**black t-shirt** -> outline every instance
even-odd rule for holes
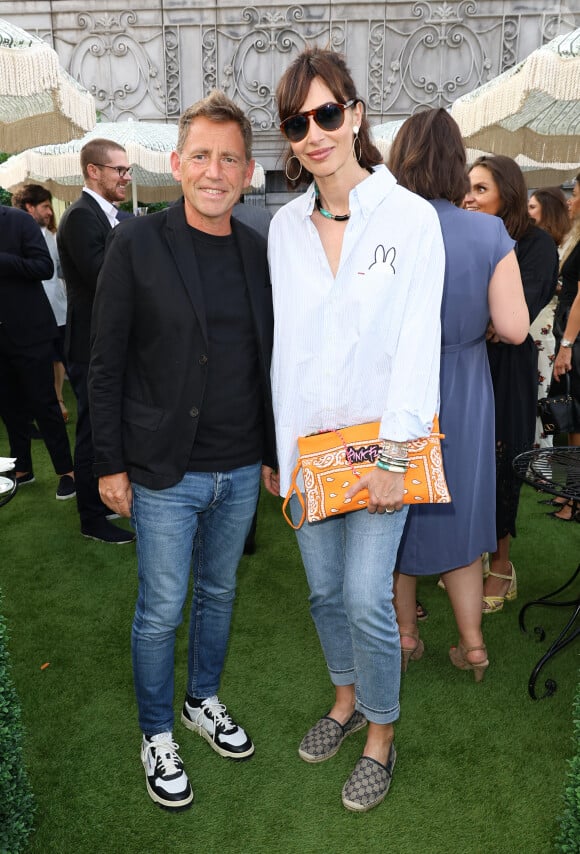
[[[225,471],[260,462],[263,450],[263,394],[260,380],[257,338],[241,261],[234,236],[214,236],[190,227],[201,279],[209,343],[206,362],[207,378],[204,396],[201,404],[198,429],[191,453],[188,467],[189,471]]]

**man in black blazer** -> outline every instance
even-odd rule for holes
[[[20,484],[34,482],[30,442],[30,417],[34,418],[40,430],[59,480],[56,497],[63,499],[74,496],[73,468],[67,433],[54,386],[53,363],[53,342],[57,335],[56,321],[41,281],[52,277],[54,266],[40,227],[28,213],[15,208],[0,206],[0,414],[6,425],[11,455],[16,457],[16,478]]]
[[[177,149],[171,156],[172,175],[182,184],[184,199],[160,213],[129,220],[113,233],[99,280],[93,314],[93,340],[89,384],[97,472],[103,501],[115,512],[132,518],[137,535],[139,589],[132,634],[133,669],[142,738],[141,754],[148,793],[154,801],[169,809],[185,809],[194,797],[173,737],[174,657],[175,634],[182,617],[193,556],[194,589],[189,628],[188,679],[181,720],[185,727],[201,735],[219,755],[234,759],[249,758],[255,750],[251,739],[217,697],[228,641],[238,565],[257,502],[262,463],[273,465],[275,454],[269,375],[273,328],[271,293],[264,238],[230,216],[253,171],[250,123],[241,110],[220,91],[187,109],[180,119]]]
[[[118,211],[115,205],[125,199],[127,185],[130,181],[130,170],[125,149],[113,141],[96,137],[82,147],[80,157],[85,185],[80,198],[64,212],[60,222],[57,237],[58,250],[67,291],[67,317],[65,343],[68,375],[77,400],[77,420],[74,459],[77,499],[82,534],[90,539],[117,544],[132,542],[135,538],[133,533],[112,524],[106,517],[110,512],[100,499],[97,482],[93,470],[94,454],[87,387],[87,380],[90,350],[90,330],[92,310],[98,276],[103,263],[107,238],[118,222]]]

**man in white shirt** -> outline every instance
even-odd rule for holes
[[[110,230],[118,224],[116,204],[125,201],[127,185],[130,181],[130,169],[125,148],[110,140],[95,138],[81,148],[81,166],[85,183],[81,197],[65,211],[59,226],[57,242],[68,299],[65,347],[69,378],[77,399],[78,412],[74,461],[78,508],[81,522],[81,533],[85,536],[99,541],[117,544],[132,542],[135,535],[112,524],[106,517],[110,512],[100,500],[97,483],[93,473],[94,456],[87,387],[87,380],[90,352],[90,331],[92,310],[98,276],[105,258],[105,246]]]

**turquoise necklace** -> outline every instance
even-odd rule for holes
[[[320,195],[319,188],[315,182],[315,206],[322,216],[328,219],[334,220],[338,222],[343,222],[349,220],[350,216],[350,213],[343,215],[335,215],[323,208],[320,200]]]

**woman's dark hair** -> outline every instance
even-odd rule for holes
[[[305,49],[286,70],[279,81],[276,91],[276,98],[280,122],[300,112],[307,97],[312,81],[317,77],[330,89],[337,102],[345,103],[354,98],[364,106],[364,102],[357,96],[356,87],[345,61],[341,55],[326,49],[315,47]],[[359,162],[362,167],[368,169],[383,162],[382,155],[371,140],[369,123],[364,108],[358,135],[360,146]],[[309,183],[313,178],[312,174],[303,168],[297,181],[288,180],[289,185],[294,188],[302,183]],[[284,167],[292,156],[292,150],[289,146],[284,157]]]
[[[470,166],[470,171],[475,167],[480,166],[487,169],[490,173],[497,187],[502,204],[498,214],[502,219],[509,234],[516,241],[520,239],[533,223],[528,212],[528,195],[522,171],[518,165],[513,159],[503,155],[482,155]]]
[[[460,132],[456,122],[444,108],[435,108],[420,111],[406,120],[398,131],[390,150],[388,165],[399,184],[427,199],[445,199],[457,205],[461,205],[469,188],[466,167],[466,156]]]
[[[550,234],[559,246],[570,229],[571,225],[565,194],[561,188],[557,187],[549,187],[536,190],[531,194],[537,201],[541,208],[541,221],[536,223]]]

